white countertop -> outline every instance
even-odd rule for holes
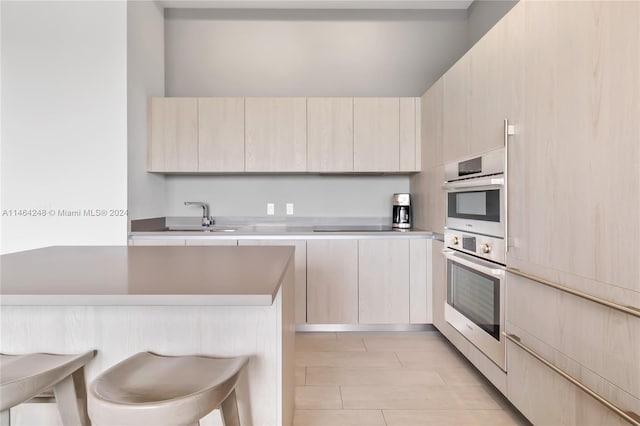
[[[59,246],[1,255],[0,305],[18,305],[201,305],[240,306],[271,305],[279,289],[287,266],[293,259],[294,247],[242,246],[152,246],[148,247],[96,246]]]
[[[154,218],[132,220],[129,236],[132,240],[145,239],[168,239],[243,240],[262,239],[285,240],[342,239],[388,239],[405,238],[418,239],[433,238],[433,233],[422,229],[413,228],[405,230],[391,228],[391,218],[325,218],[319,217],[275,218],[253,217],[217,217],[213,226],[203,231],[200,217],[158,217]]]
[[[294,240],[299,239],[303,240],[320,239],[352,239],[393,238],[432,238],[432,232],[417,229],[405,230],[375,231],[350,231],[322,232],[314,231],[313,227],[291,226],[251,226],[237,227],[229,226],[233,231],[167,231],[130,232],[129,237],[135,239],[232,239],[236,240],[249,239],[289,239]]]

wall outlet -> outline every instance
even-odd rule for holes
[[[292,203],[287,203],[286,206],[286,214],[289,215],[293,215],[294,213],[294,204]]]
[[[267,215],[274,215],[275,213],[275,207],[274,203],[267,203]]]

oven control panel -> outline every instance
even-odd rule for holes
[[[505,247],[504,239],[475,234],[468,233],[447,229],[445,229],[444,237],[445,243],[448,248],[475,255],[484,259],[503,264],[505,264]]]

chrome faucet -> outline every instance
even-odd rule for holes
[[[198,201],[185,201],[184,204],[186,206],[197,206],[202,207],[203,211],[202,224],[202,226],[210,226],[214,224],[215,220],[211,217],[210,216],[209,210],[209,206],[207,203]]]

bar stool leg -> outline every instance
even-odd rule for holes
[[[224,426],[240,426],[240,424],[235,388],[227,397],[222,403],[220,407]]]
[[[10,426],[11,422],[10,415],[10,409],[3,410],[5,411],[0,412],[0,426]]]
[[[87,411],[87,398],[83,367],[54,386],[54,393],[63,426],[91,426]]]

